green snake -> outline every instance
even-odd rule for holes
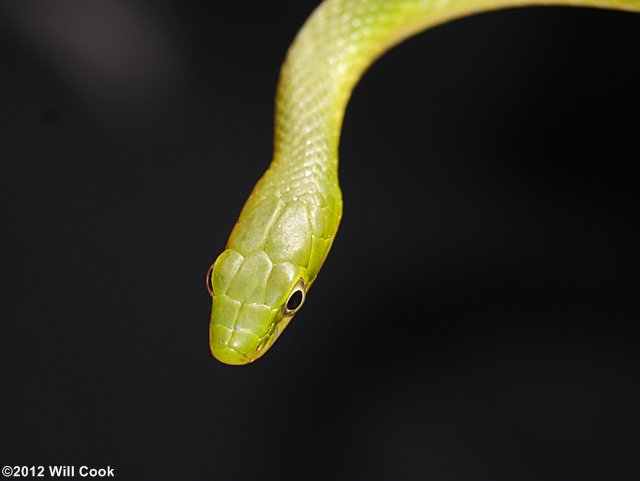
[[[226,249],[215,261],[207,274],[207,282],[213,301],[210,329],[210,348],[216,359],[228,364],[247,364],[264,355],[300,309],[326,258],[336,235],[342,213],[342,198],[338,180],[338,151],[341,127],[346,107],[354,86],[373,61],[402,40],[427,28],[465,15],[502,8],[542,5],[580,6],[640,12],[640,0],[325,0],[312,14],[297,35],[287,54],[281,73],[276,99],[275,137],[273,161],[250,195],[230,236]]]

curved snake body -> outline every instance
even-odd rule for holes
[[[213,306],[210,328],[210,346],[214,357],[227,364],[246,364],[262,356],[271,346],[303,304],[307,292],[314,282],[335,238],[342,212],[342,199],[338,179],[338,150],[341,126],[346,106],[354,86],[374,60],[402,40],[427,28],[465,15],[502,8],[541,5],[581,6],[640,12],[640,0],[325,0],[313,13],[295,38],[282,68],[276,101],[275,144],[273,161],[250,195],[230,236],[226,250],[216,259],[208,280],[212,287]]]

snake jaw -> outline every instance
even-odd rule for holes
[[[240,350],[240,346],[234,346],[232,341],[226,341],[211,333],[211,351],[214,357],[225,364],[234,365],[245,365],[251,363],[260,358],[268,351],[289,324],[294,315],[274,320],[270,325],[265,335],[260,341],[256,348],[252,352],[244,353]]]
[[[251,358],[249,362],[252,362],[262,357],[272,346],[289,324],[294,316],[292,315],[274,321],[268,329],[268,333],[258,346],[256,350],[256,356]]]
[[[211,349],[213,355],[216,359],[225,364],[232,365],[243,365],[247,364],[252,361],[243,354],[236,350],[230,347],[221,348],[212,346]]]
[[[225,364],[238,365],[245,365],[260,357],[270,345],[269,341],[273,336],[278,319],[278,311],[267,306],[240,302],[224,295],[214,296],[212,318],[210,329],[210,348],[214,357]]]
[[[286,306],[274,307],[266,305],[240,301],[225,294],[216,295],[214,288],[213,303],[210,328],[210,348],[214,357],[225,364],[236,365],[246,365],[260,358],[268,351],[291,321],[297,311],[293,312],[287,311]]]

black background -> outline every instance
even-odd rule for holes
[[[213,360],[208,348],[209,299],[203,279],[208,266],[221,250],[248,193],[271,159],[273,96],[284,52],[316,1],[235,2],[26,1],[0,2],[0,168],[2,279],[0,465],[86,464],[115,467],[116,479],[189,480],[640,480],[639,281],[639,155],[640,15],[568,9],[524,9],[486,14],[453,22],[408,41],[375,63],[356,90],[346,117],[341,148],[341,178],[346,210],[335,246],[303,310],[266,358],[246,368],[228,367]]]

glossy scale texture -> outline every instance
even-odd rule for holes
[[[466,15],[500,8],[542,5],[557,5],[591,7],[640,12],[640,0],[382,0],[326,0],[313,13],[298,34],[288,53],[282,69],[277,95],[274,157],[270,166],[249,197],[233,230],[226,249],[216,260],[212,274],[213,306],[210,330],[210,344],[213,355],[221,361],[230,364],[246,364],[262,356],[270,347],[295,314],[286,310],[286,304],[295,287],[301,283],[308,290],[315,280],[336,235],[342,212],[342,199],[338,179],[338,147],[343,116],[353,88],[363,73],[376,58],[404,39],[431,26]]]

